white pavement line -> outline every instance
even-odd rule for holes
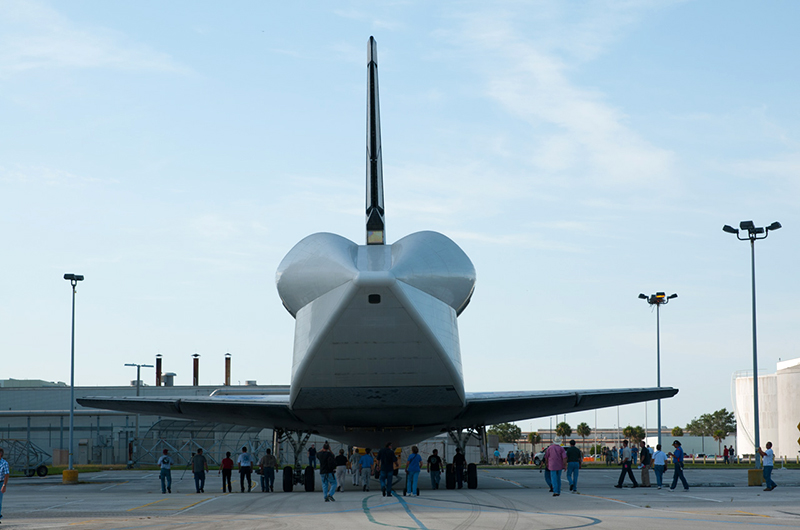
[[[117,486],[127,483],[129,481],[124,481],[126,482],[123,482],[111,485],[101,489],[101,491],[104,491]]]
[[[142,477],[138,477],[139,480],[143,480],[149,478],[153,476],[160,475],[160,473],[158,474],[154,473],[150,473],[150,474],[145,475]]]
[[[170,515],[173,516],[187,512],[202,505],[208,504],[208,503],[223,497],[224,496],[217,496],[219,497],[214,497],[197,503],[185,509],[180,510]]]
[[[47,511],[48,510],[72,504],[79,503],[85,501],[82,499],[79,500],[65,503],[48,507],[49,508],[44,508],[36,510],[32,510],[31,512]]]
[[[725,501],[714,499],[700,497],[688,495],[678,495],[684,497],[697,499],[702,500],[706,500],[721,503]]]

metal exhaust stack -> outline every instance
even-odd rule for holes
[[[193,386],[199,386],[199,359],[200,355],[196,353],[192,355],[193,359]]]
[[[231,386],[231,354],[226,352],[225,357],[225,371],[224,386]]]
[[[162,376],[162,354],[156,354],[155,373],[155,386],[161,386]]]

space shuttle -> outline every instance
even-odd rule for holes
[[[596,390],[530,390],[495,392],[466,392],[464,383],[457,317],[467,308],[476,286],[475,267],[461,248],[447,236],[431,231],[413,233],[390,243],[387,234],[383,182],[379,106],[377,45],[370,36],[367,53],[367,119],[365,240],[363,245],[332,233],[315,233],[297,243],[280,263],[276,275],[277,290],[284,307],[295,318],[294,345],[289,395],[230,395],[220,391],[206,397],[87,397],[76,400],[81,406],[178,418],[229,423],[273,429],[281,433],[315,434],[360,447],[383,447],[387,441],[401,447],[441,434],[480,430],[489,425],[672,397],[679,390],[667,387]]]

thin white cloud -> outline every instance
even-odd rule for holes
[[[630,9],[594,9],[584,19],[576,22],[561,20],[557,13],[535,19],[533,27],[499,13],[478,12],[465,17],[464,31],[458,37],[467,39],[466,51],[476,58],[478,68],[487,78],[487,95],[499,103],[510,113],[538,128],[547,127],[544,133],[531,131],[525,151],[532,166],[543,173],[565,173],[590,185],[652,187],[674,177],[674,153],[651,144],[628,125],[624,112],[606,102],[602,93],[576,84],[570,79],[570,73],[582,62],[596,57],[615,38],[613,33],[636,18]],[[604,12],[598,21],[592,20],[590,14]],[[540,33],[544,22],[550,25]]]
[[[175,62],[171,56],[153,49],[145,44],[131,42],[124,35],[107,29],[75,24],[54,9],[39,3],[8,0],[0,3],[0,76],[43,68],[108,68],[128,70],[149,70],[173,72],[187,72],[187,68]]]
[[[78,187],[101,183],[109,184],[115,184],[119,182],[114,179],[104,179],[79,175],[70,172],[62,169],[40,166],[17,166],[10,168],[0,166],[0,182],[39,185],[58,187]]]

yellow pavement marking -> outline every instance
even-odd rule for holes
[[[166,499],[160,499],[160,500],[145,504],[144,505],[129,509],[126,511],[132,511],[146,507],[157,503],[162,502],[169,499],[164,498]]]
[[[741,513],[748,515],[757,516],[761,517],[770,518],[771,516],[760,514],[753,513],[739,510],[736,510],[736,512]]]

